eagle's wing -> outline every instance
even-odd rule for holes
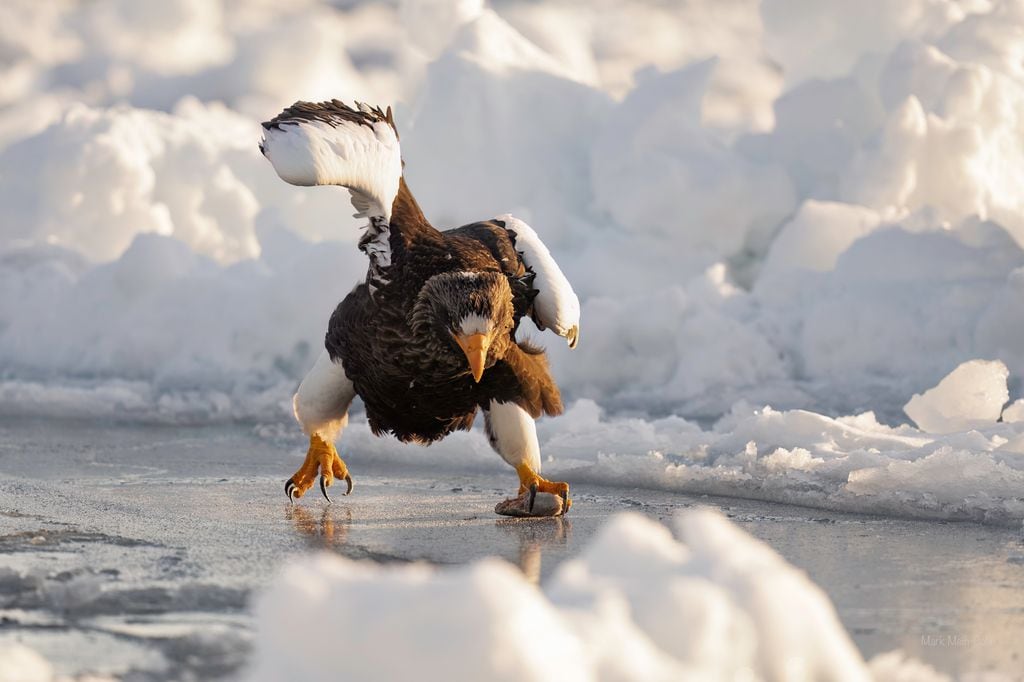
[[[390,107],[385,111],[358,102],[355,109],[338,100],[318,103],[298,102],[263,124],[264,136],[259,147],[283,180],[295,185],[337,185],[349,188],[358,217],[381,218],[386,222],[390,220],[392,204],[398,192],[402,168],[399,140]]]
[[[296,185],[339,185],[349,189],[356,218],[369,218],[369,224],[358,245],[370,259],[368,278],[371,293],[388,282],[387,271],[391,264],[390,227],[393,205],[401,184],[402,162],[398,135],[390,107],[385,111],[358,102],[355,109],[338,100],[318,103],[297,102],[263,125],[264,135],[259,147],[283,180]]]
[[[558,335],[567,339],[570,348],[575,348],[579,338],[580,310],[579,301],[569,282],[547,248],[533,229],[523,221],[507,214],[494,218],[497,223],[502,224],[512,237],[516,251],[520,253],[523,263],[536,275],[532,286],[539,292],[533,302],[532,318],[540,330],[550,328]]]

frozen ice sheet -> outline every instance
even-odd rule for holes
[[[573,485],[575,506],[565,519],[506,520],[493,514],[493,503],[514,491],[514,473],[461,473],[430,471],[432,451],[425,448],[421,465],[359,466],[354,494],[329,506],[313,495],[290,507],[283,494],[283,481],[298,462],[294,453],[255,435],[250,428],[189,428],[122,426],[67,422],[3,423],[0,438],[0,641],[21,641],[43,652],[61,672],[139,673],[141,679],[213,679],[233,674],[247,659],[252,633],[250,595],[268,584],[287,558],[322,548],[351,558],[385,562],[423,561],[454,566],[494,554],[520,567],[534,579],[545,581],[560,562],[577,555],[612,512],[631,509],[666,522],[679,509],[712,505],[803,570],[832,598],[842,622],[866,658],[898,647],[945,672],[956,673],[992,669],[1014,674],[1024,651],[1016,636],[1024,627],[1024,547],[1019,530],[970,524],[909,521],[822,511],[752,501],[586,484]]]

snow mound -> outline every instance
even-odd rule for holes
[[[750,242],[763,247],[772,232],[795,207],[791,181],[780,165],[749,160],[706,132],[701,125],[701,104],[714,63],[710,60],[666,74],[647,74],[610,116],[602,134],[598,137],[590,160],[596,205],[639,236],[650,234],[666,239],[662,246],[682,259],[703,257],[688,268],[685,259],[677,269],[682,273],[698,271],[721,257],[736,254]]]
[[[596,404],[580,400],[559,419],[541,423],[541,451],[553,459],[544,470],[570,482],[638,486],[688,493],[734,496],[851,512],[891,514],[903,517],[970,520],[1018,527],[1024,518],[1024,462],[1018,453],[1024,450],[1024,424],[994,423],[978,431],[931,435],[906,425],[895,428],[880,424],[872,413],[832,418],[802,410],[781,411],[739,404],[708,431],[677,417],[643,420],[603,415]]]
[[[789,271],[803,269],[821,272],[834,271],[838,259],[854,242],[870,233],[879,226],[881,218],[875,211],[851,204],[808,200],[801,205],[794,216],[782,228],[773,242],[762,266],[760,280],[764,283]]]
[[[970,430],[990,425],[998,420],[1009,397],[1006,383],[1009,373],[1005,364],[999,361],[971,360],[960,365],[934,387],[922,394],[915,394],[904,408],[907,415],[924,431],[936,433],[947,433]]]
[[[319,217],[340,200],[341,193],[331,191],[304,196],[281,186],[258,151],[259,124],[222,107],[185,99],[172,114],[124,107],[98,109],[77,105],[69,107],[60,120],[43,131],[20,140],[0,152],[0,201],[6,206],[0,248],[44,244],[70,248],[97,262],[115,259],[125,253],[137,233],[153,233],[173,237],[198,253],[224,263],[253,258],[261,253],[255,228],[260,211],[274,212],[276,219],[295,232],[314,237],[330,236],[355,240],[355,221],[324,221]]]
[[[33,650],[23,645],[15,643],[0,643],[0,682],[114,682],[113,678],[103,676],[87,675],[72,678],[56,674],[51,664],[42,656]]]
[[[377,566],[325,554],[293,562],[257,602],[258,629],[255,654],[248,680],[258,682],[297,677],[310,681],[335,679],[339,670],[356,679],[409,679],[440,670],[445,678],[532,681],[550,680],[553,670],[567,680],[724,680],[746,675],[758,679],[819,680],[870,680],[871,672],[844,631],[828,598],[801,572],[715,512],[699,510],[677,517],[678,542],[663,525],[636,514],[624,513],[610,519],[581,556],[562,565],[541,591],[519,571],[498,559],[486,559],[455,570],[423,566]],[[932,679],[911,661],[889,656],[878,679],[897,679],[899,671],[916,670],[918,679]]]
[[[401,137],[408,182],[433,224],[444,229],[510,212],[530,224],[545,224],[543,239],[551,247],[586,227],[577,209],[593,201],[587,169],[593,138],[597,136],[611,103],[604,94],[575,81],[557,62],[518,33],[493,10],[486,9],[456,31],[448,48],[427,68],[410,123],[416,133]],[[444,158],[444,163],[436,168],[429,160]],[[455,188],[472,188],[472,191],[451,191]]]
[[[53,678],[53,672],[51,667],[45,659],[34,651],[22,645],[14,644],[0,645],[0,682],[50,682]]]
[[[1015,423],[1024,421],[1024,399],[1018,399],[1006,407],[1003,411],[1001,420],[1008,423]]]

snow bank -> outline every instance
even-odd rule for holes
[[[0,644],[0,682],[114,682],[111,677],[88,675],[71,678],[66,676],[57,675],[52,666],[44,657],[28,647],[14,643],[6,644]]]
[[[0,392],[13,410],[34,390],[42,391],[36,404],[51,414],[62,409],[103,412],[116,416],[227,417],[280,416],[317,345],[312,341],[323,334],[323,322],[351,284],[343,280],[332,287],[323,285],[348,268],[353,277],[364,269],[355,247],[344,243],[318,248],[271,224],[261,228],[261,242],[274,244],[273,255],[224,269],[168,236],[140,235],[117,261],[91,268],[65,251],[33,249],[6,253],[0,273],[0,352],[10,359],[5,368],[27,378],[5,382]],[[53,377],[72,376],[53,387]],[[45,315],[24,314],[31,310],[46,311]],[[111,402],[112,391],[124,396]],[[74,377],[93,377],[76,383]],[[55,393],[61,400],[50,405]]]
[[[942,679],[924,666],[888,656],[876,677],[858,654],[824,593],[771,549],[747,535],[714,511],[693,511],[676,519],[677,542],[666,527],[637,514],[613,516],[580,557],[564,564],[540,591],[520,571],[497,559],[486,559],[458,569],[436,569],[423,565],[382,567],[325,554],[292,563],[257,603],[258,634],[250,681],[275,680],[297,676],[310,681],[335,679],[339,671],[358,679],[407,679],[440,670],[449,679],[549,680],[554,672],[566,680],[725,680],[747,675],[755,679],[820,680],[900,679],[897,674],[914,672],[919,680]]]
[[[153,233],[173,237],[196,252],[226,264],[256,257],[261,252],[256,233],[257,214],[271,215],[290,230],[314,238],[328,236],[355,241],[356,222],[346,217],[326,222],[323,217],[336,211],[344,192],[332,190],[304,195],[281,187],[253,141],[259,137],[259,123],[217,105],[206,105],[187,97],[170,114],[124,107],[97,109],[74,104],[48,129],[21,139],[0,152],[0,201],[5,207],[0,248],[44,244],[67,247],[95,261],[110,261],[125,253],[137,233]]]
[[[801,410],[782,411],[739,405],[707,431],[678,418],[644,421],[602,416],[595,405],[580,402],[566,414],[567,426],[542,428],[542,452],[554,458],[546,470],[571,481],[648,487],[689,493],[737,496],[829,509],[924,518],[970,520],[1016,526],[1024,519],[1024,461],[1021,457],[1022,425],[996,423],[983,430],[937,436],[906,426],[895,428],[879,424],[872,413],[835,419]]]
[[[0,649],[0,679],[4,682],[50,682],[53,678],[53,672],[51,667],[45,659],[30,649],[21,645],[2,645]]]
[[[599,442],[571,426],[543,428],[556,443],[576,438],[591,450],[547,448],[560,461],[573,451],[597,479],[785,499],[807,504],[961,518],[1018,518],[1016,496],[993,493],[1017,481],[1018,409],[977,411],[927,390],[963,363],[981,357],[1006,365],[1008,399],[1020,398],[1024,371],[1024,142],[1024,80],[1017,36],[1024,18],[1017,4],[923,0],[903,3],[783,2],[600,3],[447,1],[389,4],[170,1],[155,6],[114,0],[92,3],[5,2],[0,17],[0,412],[193,421],[228,419],[288,420],[289,395],[315,358],[330,310],[366,269],[352,243],[358,234],[344,191],[292,187],[280,182],[258,152],[259,123],[295,99],[335,96],[395,104],[411,188],[441,228],[510,211],[534,224],[582,297],[584,343],[573,353],[553,343],[551,361],[568,403],[602,408],[603,421],[644,437]],[[914,394],[923,394],[908,410],[922,429],[912,446],[885,439]],[[814,420],[821,432],[786,438],[751,427],[762,418],[795,428]],[[364,438],[359,447],[397,462],[413,458],[405,449]],[[963,377],[960,393],[999,396],[982,374]],[[863,422],[876,451],[849,439],[846,424]],[[482,464],[487,450],[469,435],[451,450],[470,444],[472,462]],[[833,434],[851,445],[828,451],[819,433]],[[754,429],[753,456],[735,429]],[[946,484],[943,466],[972,476]],[[912,477],[935,470],[935,482]]]

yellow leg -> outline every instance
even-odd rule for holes
[[[562,514],[564,515],[572,505],[572,500],[568,497],[569,489],[568,483],[550,481],[541,477],[526,464],[520,464],[515,467],[520,480],[519,495],[523,495],[529,491],[530,497],[527,509],[532,512],[533,508],[533,501],[537,492],[543,492],[553,494],[563,498]]]
[[[334,446],[314,432],[310,439],[310,445],[305,459],[302,465],[298,470],[285,484],[286,493],[291,501],[302,496],[313,484],[319,471],[320,477],[320,486],[322,493],[327,500],[331,501],[325,489],[332,484],[335,478],[344,479],[348,486],[345,495],[351,493],[353,486],[351,477],[344,462],[338,454]]]

